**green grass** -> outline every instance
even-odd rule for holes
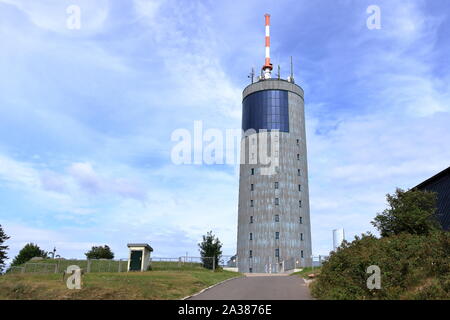
[[[311,274],[316,274],[320,273],[320,267],[313,267],[315,268],[309,267],[307,267],[305,268],[302,269],[304,270],[297,272],[290,274],[292,275],[298,276],[304,278],[309,278],[308,275]]]
[[[0,300],[17,299],[22,300],[26,299],[39,300],[45,299],[56,300],[66,300],[91,299],[98,300],[135,299],[164,300],[179,299],[197,292],[204,288],[224,280],[241,275],[238,273],[220,270],[215,272],[204,269],[199,270],[155,271],[126,273],[92,273],[84,274],[82,278],[82,290],[68,290],[61,274],[8,274],[0,277]]]
[[[185,263],[179,262],[157,261],[153,261],[151,264],[152,270],[158,271],[163,270],[204,270],[204,269],[201,263],[195,263],[187,262]]]

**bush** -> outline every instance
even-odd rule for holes
[[[87,259],[113,259],[114,257],[114,253],[113,253],[108,245],[104,245],[106,246],[93,246],[89,252],[85,253]]]
[[[37,257],[48,258],[48,253],[45,251],[41,250],[39,246],[37,244],[29,243],[28,243],[20,250],[18,254],[14,259],[11,265],[12,266],[17,266],[23,264],[27,262],[32,258]]]
[[[416,190],[403,191],[402,189],[397,189],[395,194],[386,196],[389,207],[381,213],[377,215],[372,223],[379,231],[382,236],[396,235],[403,233],[427,235],[434,231],[441,229],[435,214],[436,212],[437,194],[432,192]]]
[[[362,235],[350,243],[344,242],[342,246],[332,253],[327,261],[322,266],[320,275],[312,286],[312,293],[319,298],[326,299],[450,299],[450,233],[443,232],[437,222],[435,214],[436,210],[436,194],[417,190],[404,191],[398,188],[393,195],[387,195],[388,208],[376,216],[372,224],[380,231],[382,238],[378,239],[370,234]],[[370,275],[366,273],[367,268],[372,265],[379,266],[381,274],[381,289],[368,290],[367,281]]]
[[[402,233],[404,234],[378,239],[370,234],[357,237],[350,243],[345,242],[337,251],[332,253],[329,258],[323,265],[321,272],[317,279],[312,285],[312,293],[317,297],[323,299],[450,299],[450,273],[450,234],[437,231],[427,236]],[[381,270],[381,290],[369,290],[366,285],[367,279],[370,275],[365,272],[370,265],[378,265]]]

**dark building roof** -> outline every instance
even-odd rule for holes
[[[450,167],[432,177],[419,184],[415,188],[428,191],[436,192],[438,197],[437,204],[438,209],[437,212],[437,216],[444,230],[450,230]]]

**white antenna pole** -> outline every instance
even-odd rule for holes
[[[273,68],[271,63],[270,60],[270,16],[269,14],[265,14],[265,63],[262,69],[264,78],[267,79],[271,78],[271,72]]]

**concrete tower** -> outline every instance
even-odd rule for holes
[[[241,156],[238,219],[238,232],[237,251],[239,272],[270,273],[280,272],[298,267],[311,265],[311,241],[307,157],[304,106],[304,93],[302,88],[294,83],[292,68],[290,77],[286,80],[271,77],[272,65],[270,61],[270,16],[266,14],[266,60],[260,76],[255,82],[248,86],[243,90],[243,104],[242,127],[244,131],[241,143]],[[267,155],[270,161],[263,155]]]

